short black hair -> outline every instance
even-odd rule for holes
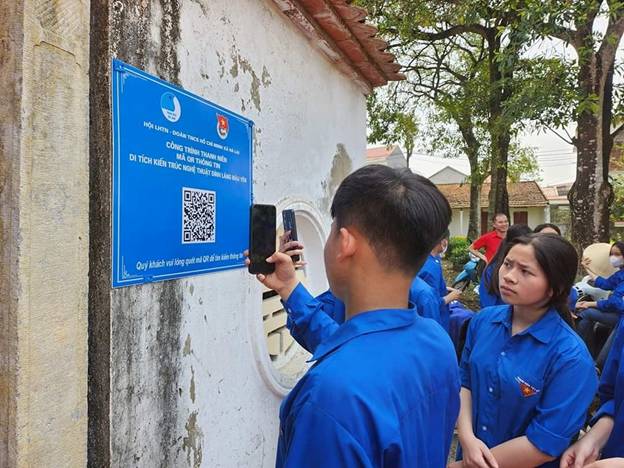
[[[380,262],[389,268],[401,270],[412,275],[416,274],[434,245],[440,241],[450,222],[451,216],[451,209],[447,200],[431,181],[413,173],[408,169],[395,169],[381,165],[367,165],[357,170],[345,178],[337,190],[331,206],[331,215],[338,227],[355,226],[367,239]]]
[[[507,214],[503,212],[497,212],[491,217],[492,222],[496,221],[496,218],[500,216],[506,216],[504,217],[508,218]]]
[[[556,309],[561,317],[574,329],[574,324],[568,304],[568,297],[576,275],[578,262],[578,255],[572,244],[560,236],[552,233],[534,233],[524,236],[518,237],[506,245],[502,253],[504,258],[515,245],[529,245],[533,247],[536,260],[545,274],[549,285],[553,293],[547,305]],[[498,278],[502,262],[496,265],[493,275],[498,290]]]
[[[560,235],[562,234],[560,228],[556,224],[550,223],[544,223],[537,225],[534,229],[533,233],[539,233],[543,230],[547,228],[550,228],[554,230]]]

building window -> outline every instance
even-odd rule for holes
[[[293,339],[286,325],[287,315],[279,296],[275,291],[263,287],[262,294],[262,322],[268,358],[273,369],[272,374],[282,388],[292,388],[309,367],[306,361],[310,358],[310,354]],[[296,272],[299,281],[313,294],[318,294],[327,289],[323,259],[323,240],[318,223],[310,213],[300,210],[295,210],[299,240],[305,244],[304,259],[307,264]],[[278,238],[283,232],[283,226],[279,225],[277,234]]]

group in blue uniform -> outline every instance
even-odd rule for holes
[[[485,308],[471,320],[459,369],[450,337],[443,299],[447,292],[438,256],[431,253],[417,276],[404,283],[406,300],[396,300],[397,307],[376,307],[354,310],[350,287],[357,289],[357,280],[344,280],[354,261],[359,268],[369,260],[383,266],[386,259],[374,258],[373,242],[352,248],[357,239],[341,226],[332,208],[335,218],[325,254],[330,290],[315,298],[295,279],[293,265],[288,256],[277,252],[273,257],[279,274],[258,277],[265,285],[279,292],[288,315],[287,325],[293,337],[312,354],[311,367],[281,404],[276,467],[445,467],[456,421],[461,445],[455,467],[480,457],[491,466],[519,457],[540,466],[555,466],[577,456],[584,439],[569,447],[572,440],[583,426],[589,405],[598,386],[594,364],[583,342],[569,325],[566,304],[577,261],[572,246],[560,237],[550,235],[521,237],[508,245],[503,262],[491,271],[495,278],[505,278],[500,294],[508,304]],[[600,448],[604,456],[624,456],[624,328],[621,324],[599,388],[601,407],[594,418],[596,434],[605,425],[599,421],[615,421]],[[367,182],[356,189],[337,191],[336,198],[354,196],[370,201],[380,190],[367,179],[378,172],[384,179],[409,186],[418,197],[428,190],[429,202],[438,203],[436,214],[448,224],[440,214],[451,209],[438,199],[437,189],[419,177],[387,168],[369,166],[353,173]],[[543,295],[531,303],[535,280],[531,267],[524,264],[531,247],[553,258],[537,259],[546,282],[540,287]],[[392,287],[391,278],[405,277],[405,267],[397,268],[385,280],[386,287]],[[435,231],[433,227],[421,245],[432,245]],[[513,288],[524,281],[526,294]],[[354,257],[367,248],[373,255]],[[376,189],[364,193],[371,184]]]

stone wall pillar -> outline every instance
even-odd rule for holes
[[[0,30],[0,467],[84,466],[86,462],[87,420],[87,343],[89,153],[88,142],[89,112],[88,108],[89,2],[82,0],[13,0],[0,3],[0,14],[3,26]]]

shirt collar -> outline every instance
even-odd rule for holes
[[[409,303],[410,309],[382,309],[370,311],[359,314],[348,320],[342,325],[327,339],[318,346],[312,357],[308,362],[317,361],[349,341],[361,335],[410,326],[417,320],[417,314],[413,304]]]
[[[554,333],[553,325],[559,321],[560,317],[556,309],[552,307],[547,310],[547,312],[540,319],[525,330],[524,330],[516,335],[523,335],[528,334],[544,344],[548,343],[552,337]],[[507,306],[507,310],[504,314],[498,315],[492,318],[491,323],[501,323],[509,330],[511,330],[511,306]]]

